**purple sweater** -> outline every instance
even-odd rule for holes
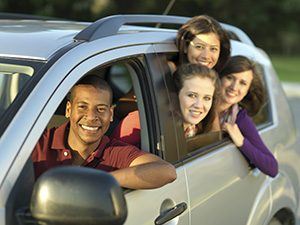
[[[246,109],[241,109],[237,116],[236,123],[244,137],[244,141],[243,145],[239,149],[249,161],[262,172],[272,177],[276,176],[278,172],[278,164],[275,158],[263,142],[258,132],[254,123],[247,113]]]

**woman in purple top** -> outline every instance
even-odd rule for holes
[[[272,177],[276,176],[278,172],[278,164],[273,155],[266,146],[260,136],[253,121],[250,116],[255,115],[260,109],[265,100],[265,91],[260,75],[254,62],[243,56],[235,56],[230,58],[229,62],[220,74],[221,82],[221,101],[218,110],[222,129],[228,133],[234,143],[249,161],[262,172]]]

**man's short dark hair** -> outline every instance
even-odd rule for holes
[[[99,89],[108,91],[110,94],[110,104],[112,104],[113,94],[112,90],[108,83],[103,79],[100,77],[96,75],[89,75],[82,77],[71,89],[68,94],[68,100],[71,101],[72,101],[74,96],[73,97],[74,88],[79,85],[91,85],[94,87]]]

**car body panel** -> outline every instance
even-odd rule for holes
[[[125,195],[127,201],[128,213],[128,217],[124,225],[140,224],[138,225],[150,225],[154,224],[155,219],[160,215],[160,213],[172,208],[181,203],[184,202],[188,204],[189,198],[187,190],[185,173],[182,167],[176,169],[177,175],[177,179],[171,184],[157,189],[149,190],[143,190],[133,191]],[[190,224],[189,219],[190,215],[189,208],[179,216],[171,220],[165,224],[176,225],[183,225]],[[143,217],[143,219],[140,218]]]
[[[39,60],[46,60],[50,58],[52,54],[64,46],[72,42],[73,42],[73,38],[76,34],[87,26],[87,24],[81,23],[56,22],[50,21],[46,22],[38,21],[13,21],[5,20],[0,22],[0,40],[1,44],[0,51],[1,51],[0,56],[8,57],[12,57],[29,58]],[[16,44],[12,49],[9,43],[12,42]]]
[[[298,205],[297,201],[299,194],[300,193],[295,193],[295,190],[291,182],[289,177],[288,177],[284,174],[280,174],[279,178],[278,176],[275,182],[274,180],[271,185],[272,193],[272,207],[269,214],[273,215],[281,209],[288,209],[294,212],[297,210]]]
[[[0,210],[0,224],[5,224],[5,209],[1,207]]]
[[[249,215],[256,199],[259,195],[259,191],[264,190],[263,186],[265,182],[266,176],[261,173],[257,175],[251,171],[247,162],[240,152],[234,145],[230,144],[222,148],[220,148],[194,160],[193,159],[185,164],[185,168],[187,175],[188,189],[190,194],[191,204],[190,202],[191,212],[191,224],[197,224],[197,221],[201,221],[206,224],[218,224],[222,223],[227,224],[246,224]],[[212,209],[213,211],[218,212],[218,216],[214,216],[210,213]],[[267,188],[266,194],[269,198],[269,192]],[[234,217],[234,221],[231,219]]]

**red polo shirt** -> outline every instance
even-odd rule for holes
[[[36,178],[40,176],[42,173],[51,168],[62,165],[72,165],[72,157],[71,150],[66,147],[67,136],[69,127],[69,123],[68,122],[56,128],[47,129],[39,140],[34,149],[32,155],[32,159],[34,164],[35,174]],[[98,147],[95,151],[91,153],[89,157],[83,162],[82,166],[95,168],[103,170],[108,172],[120,169],[129,167],[132,161],[138,157],[147,153],[142,151],[136,147],[123,142],[119,141],[115,139],[110,140],[107,136],[103,136],[103,137]]]

